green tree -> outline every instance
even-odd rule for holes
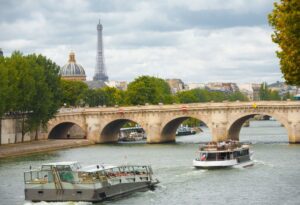
[[[280,2],[275,2],[273,11],[268,15],[270,25],[275,29],[274,34],[272,34],[272,38],[273,42],[277,43],[282,50],[276,52],[280,60],[281,70],[287,83],[293,85],[300,85],[300,22],[300,0],[280,0]]]
[[[293,100],[293,96],[289,93],[291,92],[288,92],[283,95],[283,100],[285,100],[290,99],[288,100]]]
[[[269,100],[279,100],[281,99],[279,95],[278,91],[273,91],[270,89],[269,88],[267,84],[265,83],[263,83],[260,88],[259,93],[260,100],[264,100],[268,101]]]
[[[85,92],[85,97],[84,101],[91,107],[93,107],[101,105],[101,106],[105,104],[105,94],[103,90],[101,89],[88,89],[86,93]]]
[[[5,64],[3,56],[2,58],[0,57],[0,92],[0,117],[7,111],[8,101],[7,97],[9,96],[8,89],[8,70]]]
[[[66,104],[68,106],[79,106],[84,104],[84,100],[87,92],[88,92],[88,87],[85,83],[81,81],[77,81],[61,80],[62,98],[61,102],[64,104]]]
[[[191,90],[179,92],[176,94],[176,98],[179,103],[187,103],[206,102],[212,101],[217,102],[221,102],[225,100],[234,101],[238,100],[243,101],[248,101],[248,99],[245,95],[238,91],[236,92],[230,93],[226,93],[218,91],[211,91],[204,89],[193,89]]]
[[[124,91],[122,91],[118,89],[111,87],[104,87],[102,89],[104,93],[104,104],[108,106],[120,105],[124,105],[125,103],[125,95]]]
[[[15,68],[16,68],[17,74],[17,82],[16,80],[17,87],[16,94],[17,92],[16,104],[14,110],[15,110],[17,114],[17,118],[21,119],[21,124],[22,142],[24,141],[24,137],[25,133],[29,131],[30,127],[27,120],[28,120],[28,115],[31,111],[32,105],[34,102],[33,100],[36,90],[35,84],[33,76],[34,71],[31,66],[32,66],[26,58],[19,52],[14,52],[11,57],[11,66]]]
[[[21,121],[22,142],[24,139],[25,132],[36,130],[36,134],[39,127],[46,124],[54,115],[59,107],[60,97],[60,89],[58,71],[59,71],[59,67],[41,55],[37,56],[35,54],[26,56],[16,50],[10,57],[4,58],[0,58],[0,113],[1,117],[5,112],[10,112],[14,114],[17,121]]]
[[[30,131],[36,130],[36,134],[35,138],[38,139],[38,130],[41,125],[45,126],[49,119],[51,119],[55,114],[60,106],[60,78],[58,74],[59,67],[54,63],[48,59],[40,55],[38,57],[34,54],[26,57],[26,58],[30,64],[32,75],[34,82],[35,91],[32,97],[32,101],[35,103],[32,103],[30,109],[30,114],[26,117],[28,117],[28,123]]]
[[[43,71],[43,75],[45,76],[45,82],[48,88],[50,93],[49,96],[51,102],[48,106],[47,117],[46,115],[44,120],[43,118],[43,124],[44,124],[55,115],[58,109],[61,105],[62,90],[61,87],[61,80],[59,74],[60,67],[53,62],[49,59],[44,56],[40,55],[37,55],[33,54],[32,56],[38,65],[42,67]]]
[[[199,100],[195,94],[191,91],[181,91],[183,92],[178,92],[176,95],[177,100],[181,103],[192,103],[199,102]]]
[[[126,94],[128,104],[132,104],[135,105],[148,103],[153,104],[164,103],[168,104],[173,102],[173,98],[171,94],[169,85],[162,79],[154,77],[148,76],[141,76],[136,79],[128,85],[128,88]]]
[[[235,91],[237,92],[234,92],[228,95],[228,100],[231,101],[238,101],[236,100],[243,101],[249,101],[249,99],[244,94],[239,91]]]

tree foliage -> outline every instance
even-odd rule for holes
[[[126,93],[127,101],[128,104],[138,105],[139,104],[144,104],[148,103],[151,104],[166,103],[171,103],[173,100],[171,93],[170,88],[167,82],[166,82],[162,79],[154,77],[148,76],[141,76],[136,79],[128,85],[128,88]]]
[[[103,90],[104,89],[88,89],[85,95],[84,99],[85,103],[91,107],[102,106],[106,104],[105,101],[105,94]]]
[[[275,29],[274,34],[272,34],[272,38],[273,42],[277,43],[282,50],[276,52],[280,60],[281,70],[287,83],[293,85],[300,85],[300,0],[280,0],[280,3],[274,2],[274,10],[269,15],[269,22],[271,26]]]
[[[245,95],[238,91],[233,93],[228,93],[217,91],[211,91],[203,89],[193,89],[191,90],[179,92],[176,94],[177,102],[182,103],[188,103],[207,102],[213,101],[216,102],[221,102],[225,100],[232,101],[240,100],[241,101],[248,101],[248,99]]]
[[[125,95],[124,91],[122,91],[118,89],[111,87],[105,87],[102,89],[104,93],[104,101],[105,105],[109,106],[120,105],[124,105],[125,103]]]
[[[279,95],[278,91],[269,89],[268,85],[265,83],[263,83],[260,88],[259,93],[260,100],[266,100],[264,101],[275,100],[281,100],[280,96]]]
[[[70,106],[77,106],[84,105],[84,101],[83,101],[88,90],[88,86],[84,83],[85,82],[79,81],[61,80],[62,98],[62,100],[61,101],[63,105]]]
[[[15,52],[10,56],[12,57],[0,58],[0,116],[2,116],[6,113],[12,113],[22,120],[22,142],[25,133],[28,131],[37,130],[41,125],[45,125],[54,115],[59,107],[60,98],[59,77],[58,75],[59,67],[48,59],[42,56],[31,55],[25,56],[19,52]]]

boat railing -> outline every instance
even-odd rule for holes
[[[207,144],[203,145],[204,144],[199,145],[199,150],[202,151],[221,151],[226,150],[231,151],[237,148],[242,147],[242,144],[240,142],[234,141],[230,141],[222,143],[224,142],[219,143],[215,142],[211,142]]]
[[[32,170],[31,171],[25,172],[24,175],[24,180],[26,184],[43,184],[51,182],[53,180],[52,173],[48,171]]]
[[[50,170],[38,170],[26,172],[24,174],[25,183],[37,184],[54,183],[57,190],[63,190],[63,186],[62,183],[83,184],[106,183],[110,181],[118,182],[120,183],[128,181],[132,182],[138,180],[143,181],[152,180],[152,170],[150,166],[122,166],[120,167],[116,167],[104,170],[94,171],[96,172],[79,171],[63,170],[59,170],[54,167]]]
[[[215,158],[201,159],[201,156],[200,158],[196,158],[197,161],[226,161],[234,159],[230,157],[220,158]]]

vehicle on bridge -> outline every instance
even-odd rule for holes
[[[251,166],[254,164],[252,160],[253,152],[249,150],[249,145],[243,144],[237,141],[233,141],[229,141],[217,142],[210,142],[207,144],[199,146],[199,150],[198,157],[193,160],[193,166],[197,168],[208,169],[216,168],[237,167],[244,167]]]
[[[28,171],[24,173],[25,189],[25,200],[36,201],[81,201],[96,202],[131,193],[137,191],[141,191],[150,189],[154,189],[155,185],[160,182],[152,176],[153,174],[151,166],[145,165],[140,166],[128,165],[124,165],[118,166],[105,164],[93,165],[82,168],[78,162],[58,162],[54,163],[43,164],[40,169]]]

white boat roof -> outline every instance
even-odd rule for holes
[[[46,163],[41,165],[44,166],[50,166],[65,165],[71,165],[78,164],[78,162],[76,161],[62,161],[64,162],[60,162]]]
[[[129,127],[127,128],[121,128],[120,131],[131,130],[141,130],[144,128],[140,127]]]
[[[107,164],[93,164],[95,165],[91,165],[80,168],[78,171],[87,172],[94,172],[103,170],[113,168],[118,167],[118,166]]]

